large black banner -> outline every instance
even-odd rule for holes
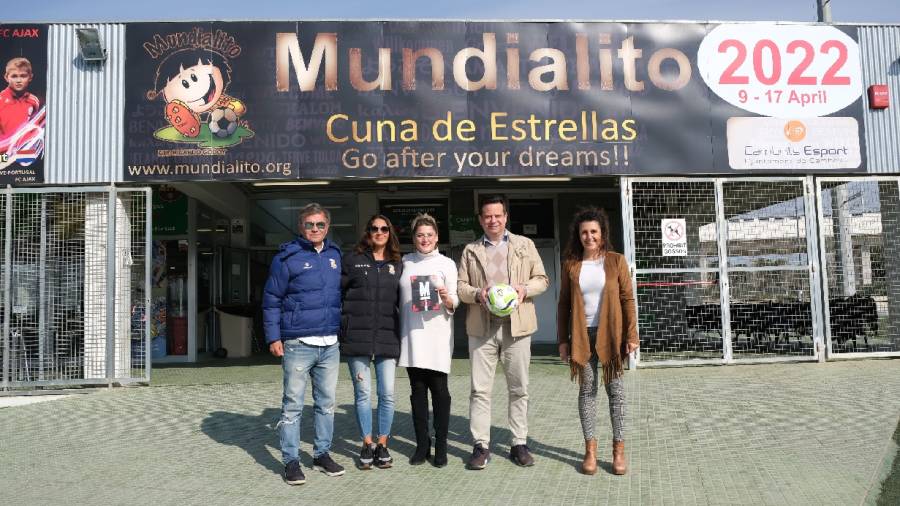
[[[669,174],[865,171],[860,70],[856,28],[806,25],[641,23],[330,22],[129,23],[127,37],[125,179],[146,181],[528,175]]]
[[[0,96],[0,185],[16,185],[40,183],[44,182],[44,170],[43,166],[46,122],[47,24],[0,24],[0,64],[3,70],[4,83]]]

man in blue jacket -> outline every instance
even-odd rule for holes
[[[326,238],[330,222],[330,213],[317,203],[306,205],[300,212],[299,225],[302,236],[283,245],[273,260],[263,296],[263,310],[265,335],[271,354],[282,358],[283,372],[283,393],[281,418],[277,425],[285,470],[284,480],[291,485],[305,484],[305,477],[299,463],[300,424],[307,381],[312,383],[315,435],[312,466],[330,476],[341,476],[345,469],[333,461],[328,453],[332,442],[335,399],[340,354],[337,336],[340,327],[341,307],[341,251],[335,244]]]

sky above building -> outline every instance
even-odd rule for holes
[[[521,0],[513,2],[492,2],[481,0],[402,0],[383,2],[367,0],[342,0],[313,2],[274,0],[154,0],[150,2],[114,0],[44,0],[19,4],[17,9],[7,9],[2,18],[2,22],[98,22],[121,21],[212,20],[294,20],[317,19],[495,19],[513,20],[536,19],[621,20],[697,20],[816,21],[816,0],[761,0],[745,1],[723,0],[634,0],[630,1],[576,0]],[[900,24],[900,0],[831,0],[833,22],[847,22]]]

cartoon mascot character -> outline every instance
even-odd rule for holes
[[[158,66],[153,90],[147,93],[148,99],[153,100],[159,95],[166,101],[165,118],[178,132],[187,137],[196,138],[200,133],[201,117],[210,115],[218,109],[230,109],[238,119],[246,113],[246,106],[239,100],[224,93],[231,81],[231,68],[227,60],[217,52],[195,48],[176,51],[166,57]],[[160,83],[165,83],[161,89]]]

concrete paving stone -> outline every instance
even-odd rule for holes
[[[53,395],[0,395],[0,409],[4,408],[22,406],[26,405],[63,399],[69,397],[69,395],[55,394]]]
[[[626,373],[626,452],[631,467],[628,476],[610,475],[611,430],[605,393],[599,393],[597,429],[600,472],[591,478],[577,473],[584,445],[577,413],[576,386],[569,381],[566,367],[551,357],[534,357],[530,385],[530,444],[537,462],[533,468],[518,468],[507,459],[510,435],[506,425],[506,393],[502,372],[498,370],[492,413],[492,463],[478,472],[463,469],[471,449],[468,427],[468,366],[465,360],[455,360],[449,383],[453,398],[450,428],[450,464],[444,469],[406,464],[414,446],[405,373],[399,368],[395,396],[397,405],[390,448],[397,464],[390,470],[359,471],[352,466],[359,447],[350,383],[343,364],[338,388],[333,457],[347,468],[347,475],[333,479],[311,469],[312,413],[308,406],[302,421],[302,464],[309,480],[306,486],[289,488],[281,479],[282,466],[275,429],[281,398],[280,367],[270,364],[154,370],[152,386],[105,389],[52,402],[0,409],[0,502],[15,504],[283,504],[290,501],[331,504],[356,504],[370,501],[374,490],[380,504],[733,504],[874,504],[884,467],[893,463],[886,451],[900,414],[900,360],[874,360],[820,364],[788,364],[643,370]],[[46,476],[54,476],[54,486],[47,486]]]

